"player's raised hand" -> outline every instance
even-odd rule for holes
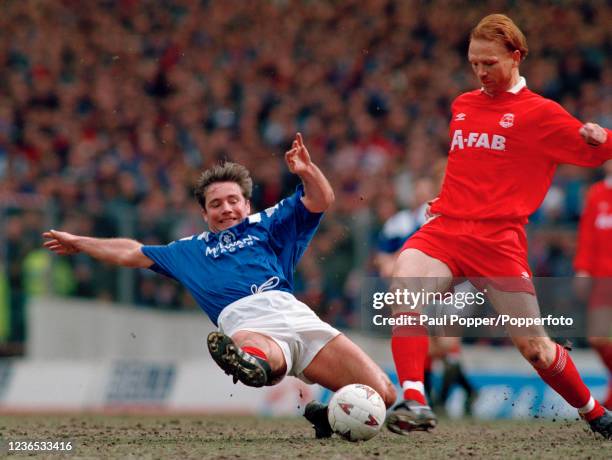
[[[291,172],[298,175],[306,171],[311,167],[312,163],[309,153],[303,142],[301,134],[297,133],[291,149],[285,153],[285,159],[288,167]]]
[[[579,130],[580,135],[582,136],[586,143],[593,146],[597,146],[602,144],[606,142],[607,138],[607,131],[599,125],[595,123],[588,122],[583,125]]]
[[[77,238],[78,237],[70,233],[54,230],[50,230],[42,234],[44,238],[49,239],[42,245],[46,248],[60,255],[71,255],[81,252],[74,244]]]

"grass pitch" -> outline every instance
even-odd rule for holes
[[[336,437],[328,440],[316,440],[312,429],[305,420],[298,418],[281,419],[229,416],[133,416],[74,415],[70,416],[13,415],[0,417],[0,430],[5,448],[8,440],[73,441],[74,449],[70,454],[44,453],[0,453],[5,458],[34,456],[41,458],[134,458],[161,459],[177,458],[260,459],[370,459],[443,458],[550,458],[604,458],[610,451],[612,443],[592,434],[583,422],[498,421],[442,420],[433,433],[416,432],[409,436],[398,436],[384,430],[375,438],[367,442],[350,443]]]

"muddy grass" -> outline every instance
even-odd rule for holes
[[[292,459],[349,459],[464,458],[551,458],[605,458],[612,448],[612,443],[592,434],[582,422],[503,421],[477,422],[458,420],[443,420],[433,433],[416,433],[403,437],[384,431],[374,439],[361,443],[350,443],[338,438],[316,441],[312,430],[303,419],[272,419],[248,417],[178,416],[19,416],[0,416],[0,428],[4,449],[0,456],[7,458],[33,456],[40,458],[145,458],[153,459],[188,458],[248,459],[253,458]],[[28,453],[6,453],[7,440],[72,441],[75,447],[70,454]]]

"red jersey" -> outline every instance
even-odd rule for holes
[[[574,264],[576,271],[587,271],[591,276],[600,277],[612,277],[612,180],[608,179],[595,184],[589,189],[583,214],[580,221],[577,250]]]
[[[455,218],[476,220],[487,219],[518,219],[524,222],[541,204],[551,183],[557,165],[561,163],[595,167],[612,157],[612,135],[608,129],[607,143],[597,146],[588,146],[578,132],[583,123],[573,117],[555,102],[538,95],[524,87],[515,93],[509,92],[492,97],[479,90],[462,94],[453,101],[450,128],[451,143],[445,178],[438,200],[432,204],[431,212]]]

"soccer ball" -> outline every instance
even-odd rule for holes
[[[349,441],[364,441],[372,438],[379,432],[385,420],[386,408],[383,400],[379,394],[369,386],[361,384],[351,384],[343,387],[334,394],[328,406],[328,419],[331,427],[335,433]]]

